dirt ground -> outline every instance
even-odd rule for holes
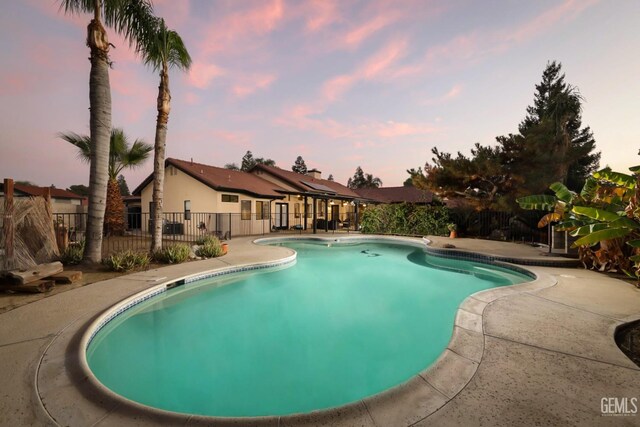
[[[113,278],[128,273],[123,273],[108,271],[101,265],[94,265],[90,266],[80,265],[74,266],[65,266],[65,271],[82,271],[83,275],[82,280],[72,284],[57,284],[50,292],[31,294],[0,290],[0,314],[24,305],[31,303],[56,294],[74,289],[93,283]],[[153,265],[148,268],[153,268]]]

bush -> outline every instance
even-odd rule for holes
[[[60,258],[61,262],[65,265],[75,265],[79,264],[82,260],[85,246],[85,241],[84,239],[76,244],[70,244],[61,255]]]
[[[211,235],[203,235],[205,236],[201,236],[196,240],[196,244],[200,246],[210,244],[218,244],[219,246],[220,242],[219,239],[215,236]]]
[[[155,252],[152,257],[155,261],[166,264],[178,264],[184,262],[189,258],[190,250],[189,246],[185,244],[177,244],[175,245],[167,246]]]
[[[130,250],[124,250],[126,251],[117,252],[104,259],[103,264],[110,270],[120,272],[130,271],[136,269],[142,269],[147,267],[150,261],[148,254],[135,252]]]
[[[383,205],[369,207],[364,211],[361,222],[361,232],[371,234],[389,234],[412,235],[449,235],[448,225],[453,222],[451,216],[450,212],[446,207],[438,206],[424,206],[406,203],[401,204]]]
[[[196,255],[203,258],[211,258],[221,256],[223,253],[222,245],[219,240],[219,239],[213,236],[206,236],[206,240],[200,246],[196,251]]]

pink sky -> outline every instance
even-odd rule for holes
[[[468,153],[474,143],[493,144],[495,136],[515,132],[533,98],[534,89],[548,60],[561,61],[569,83],[578,87],[585,99],[583,123],[592,127],[604,164],[623,170],[640,162],[640,123],[638,116],[640,34],[636,28],[640,2],[556,1],[519,2],[497,1],[345,1],[321,0],[187,1],[155,0],[156,13],[181,34],[194,60],[189,73],[171,72],[172,108],[169,124],[167,155],[219,166],[240,160],[248,149],[257,157],[272,157],[280,167],[289,169],[299,154],[309,165],[345,184],[357,166],[381,178],[385,186],[401,185],[407,176],[405,169],[423,166],[435,145],[442,151]],[[3,51],[0,72],[0,169],[2,176],[60,187],[88,183],[88,165],[78,162],[73,147],[55,136],[60,131],[88,132],[88,50],[83,42],[89,16],[63,16],[54,0],[27,0],[5,4],[0,19],[0,47]],[[144,66],[114,32],[109,30],[114,64],[110,74],[113,103],[113,125],[123,127],[129,136],[153,143],[158,76]],[[152,170],[150,160],[142,168],[124,173],[132,190]]]

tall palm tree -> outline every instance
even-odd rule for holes
[[[160,249],[162,245],[162,224],[163,202],[164,169],[166,141],[171,97],[169,83],[169,68],[177,68],[183,71],[189,69],[192,61],[187,49],[178,33],[167,28],[164,19],[157,17],[154,21],[153,30],[148,32],[144,43],[139,46],[138,52],[142,57],[145,64],[151,66],[154,71],[159,71],[160,77],[159,91],[157,99],[157,117],[155,138],[153,184],[152,202],[154,207],[152,215],[153,225],[151,250],[155,251]]]
[[[111,100],[109,76],[108,70],[111,64],[109,58],[110,43],[103,23],[116,29],[133,43],[139,38],[141,28],[136,15],[142,13],[148,14],[153,9],[149,0],[61,0],[61,8],[66,13],[74,14],[89,13],[93,14],[93,18],[88,25],[86,43],[90,50],[91,67],[89,84],[90,88],[90,142],[91,146],[89,210],[84,259],[89,262],[100,262],[102,255],[102,240],[108,180],[109,144],[111,128]]]
[[[108,187],[106,197],[106,209],[103,229],[111,234],[121,234],[124,230],[124,207],[117,178],[124,168],[132,169],[141,165],[148,158],[154,147],[137,138],[131,146],[129,139],[121,128],[112,128],[110,138],[110,146],[108,160]],[[60,138],[72,144],[78,148],[78,157],[83,161],[90,163],[92,158],[92,149],[91,138],[86,135],[80,135],[73,132],[57,134]]]
[[[364,178],[363,188],[377,188],[381,186],[382,186],[382,182],[379,177],[375,177],[371,174],[365,174],[365,180]]]

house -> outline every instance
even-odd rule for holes
[[[167,158],[165,162],[165,176],[163,194],[163,210],[166,222],[163,234],[184,234],[187,229],[190,234],[198,234],[194,231],[213,232],[222,235],[247,235],[268,232],[271,228],[271,205],[274,200],[281,200],[286,197],[278,186],[255,175],[240,171],[226,169],[189,161]],[[133,195],[139,197],[142,211],[140,224],[142,231],[147,231],[150,225],[150,214],[153,210],[152,202],[153,178],[152,173],[133,191]]]
[[[52,213],[79,213],[86,212],[87,198],[66,190],[53,187],[42,187],[18,183],[14,183],[14,197],[31,197],[44,196],[49,192],[51,199]],[[4,184],[0,182],[0,198],[4,199]]]
[[[339,183],[321,178],[321,172],[315,169],[309,170],[306,175],[275,167],[258,164],[249,172],[280,187],[279,193],[286,194],[287,198],[275,202],[274,211],[276,227],[287,228],[293,227],[303,229],[311,228],[315,229],[334,230],[340,227],[347,227],[357,223],[358,206],[361,201],[361,197],[351,189]]]

